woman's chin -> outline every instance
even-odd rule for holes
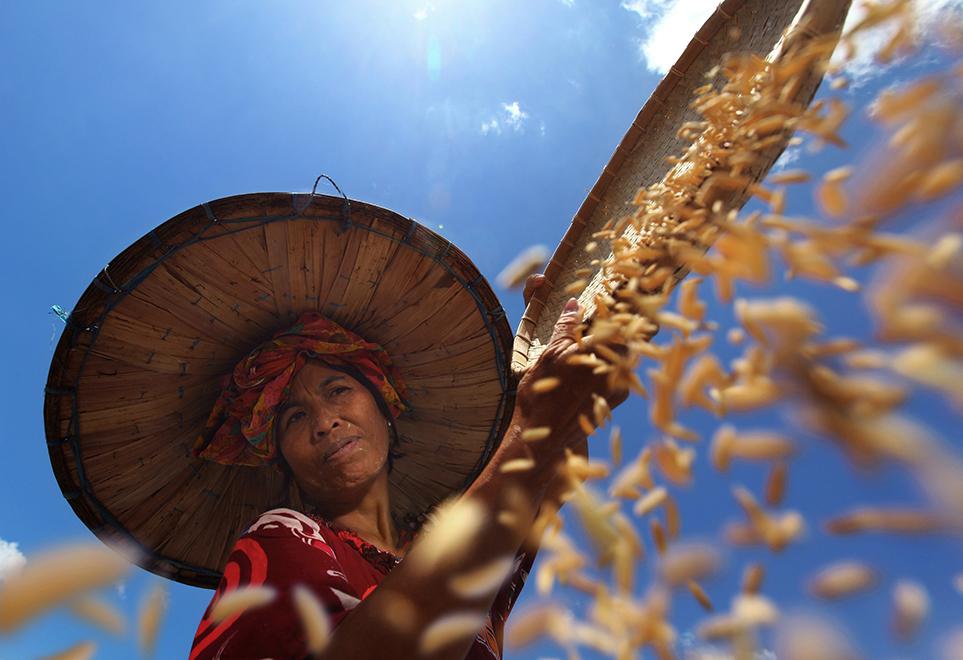
[[[322,473],[328,475],[324,480],[324,490],[336,497],[347,492],[354,491],[366,492],[378,478],[382,472],[386,472],[386,464],[378,465],[370,465],[368,460],[360,460],[364,457],[359,457],[356,461],[346,462],[335,469],[329,463]]]

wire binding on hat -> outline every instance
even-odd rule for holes
[[[333,179],[327,175],[322,173],[317,177],[311,192],[312,199],[316,194],[316,189],[321,179],[323,178],[330,182],[340,195],[345,199],[342,207],[342,213],[341,232],[345,231],[349,228],[351,223],[350,216],[350,201]]]

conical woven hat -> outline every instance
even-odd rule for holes
[[[390,478],[395,514],[419,514],[471,481],[487,460],[509,420],[513,403],[507,365],[513,335],[495,295],[469,259],[449,242],[419,224],[380,207],[330,196],[260,192],[217,200],[179,214],[130,246],[96,277],[76,305],[53,358],[46,391],[45,420],[48,446],[57,482],[78,516],[104,541],[134,544],[146,569],[188,584],[215,587],[231,545],[246,523],[278,501],[282,480],[277,470],[221,465],[192,457],[191,448],[219,392],[219,378],[252,348],[293,322],[303,310],[316,310],[386,349],[408,385],[411,411],[397,420],[404,456],[396,461]]]
[[[592,263],[594,256],[605,253],[610,241],[595,236],[608,222],[615,221],[635,209],[638,191],[663,180],[671,168],[666,158],[678,154],[691,143],[677,135],[684,123],[701,119],[691,105],[695,89],[706,84],[708,73],[721,63],[726,52],[752,53],[773,61],[795,48],[816,39],[837,37],[850,6],[850,0],[726,0],[720,3],[640,110],[585,199],[545,269],[545,283],[536,290],[523,315],[513,347],[512,368],[517,374],[535,360],[550,340],[555,321],[569,296],[565,288],[584,277],[585,270],[593,273],[579,299],[588,317],[594,309],[596,295],[606,289],[601,265]],[[789,100],[804,106],[810,102],[824,75],[817,60],[800,72],[798,88]],[[754,182],[762,179],[786,146],[789,135],[759,155],[758,163],[748,174]],[[738,209],[751,197],[748,187],[727,198],[727,209]],[[590,241],[599,244],[594,254],[585,249]]]

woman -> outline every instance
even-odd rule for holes
[[[449,241],[406,217],[370,204],[312,193],[258,193],[218,199],[181,213],[148,233],[110,262],[75,305],[52,362],[45,393],[47,444],[56,478],[75,513],[107,544],[120,540],[138,549],[137,563],[161,576],[224,593],[249,584],[273,588],[272,603],[218,623],[204,617],[191,651],[194,657],[304,657],[309,649],[294,601],[319,600],[335,626],[325,656],[341,658],[415,657],[430,626],[448,613],[470,613],[471,630],[429,657],[500,657],[503,625],[535,555],[532,547],[522,547],[539,507],[556,506],[560,482],[554,481],[566,450],[586,444],[576,416],[590,411],[593,390],[615,404],[620,397],[587,367],[570,364],[580,317],[574,300],[561,315],[550,345],[519,383],[510,372],[513,335],[500,303],[477,268]],[[451,497],[482,512],[471,534],[462,531],[467,551],[446,549],[432,532],[418,533],[420,519]],[[492,589],[481,589],[467,577],[489,566],[504,567]],[[552,376],[562,384],[538,395],[531,384]],[[548,438],[523,441],[524,431],[552,427]]]
[[[572,298],[558,320],[551,343],[518,385],[517,404],[508,430],[488,464],[460,498],[480,505],[484,515],[463,553],[432,562],[431,535],[415,537],[392,518],[388,482],[395,442],[394,420],[404,409],[404,385],[384,351],[316,313],[304,314],[294,329],[280,333],[241,362],[219,400],[197,451],[202,457],[238,456],[252,447],[281,465],[292,477],[297,503],[263,513],[233,547],[221,584],[197,631],[191,658],[304,657],[310,652],[295,606],[295,590],[306,587],[323,604],[335,626],[323,658],[501,658],[503,626],[535,556],[522,547],[540,505],[557,506],[558,470],[567,449],[584,449],[585,435],[576,419],[591,410],[593,392],[605,395],[615,406],[625,395],[606,391],[606,378],[591,375],[591,368],[569,364],[568,358],[578,352],[579,306]],[[453,612],[488,612],[481,629],[424,654],[423,632],[434,622]],[[215,624],[210,613],[225,591],[261,584],[276,589],[276,597],[267,605]],[[451,580],[513,555],[512,574],[499,589],[467,594],[451,590]],[[562,384],[547,394],[535,394],[531,383],[552,376]],[[522,440],[526,430],[551,426],[551,437],[534,442]],[[532,459],[531,470],[502,472],[499,467],[516,459]],[[526,293],[541,282],[536,275]]]

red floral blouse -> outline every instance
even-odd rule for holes
[[[401,559],[379,549],[347,530],[335,528],[321,520],[291,509],[279,508],[263,513],[236,543],[229,557],[219,586],[195,634],[190,660],[245,658],[304,658],[308,655],[304,635],[289,592],[299,584],[308,587],[325,606],[335,627],[362,600],[372,592]],[[516,558],[514,571],[497,595],[485,625],[475,638],[465,660],[501,659],[501,639],[505,622],[523,586],[534,559],[533,554],[520,551]],[[242,587],[268,585],[277,589],[277,597],[269,605],[234,616],[216,624],[209,618],[214,604],[223,593]]]

